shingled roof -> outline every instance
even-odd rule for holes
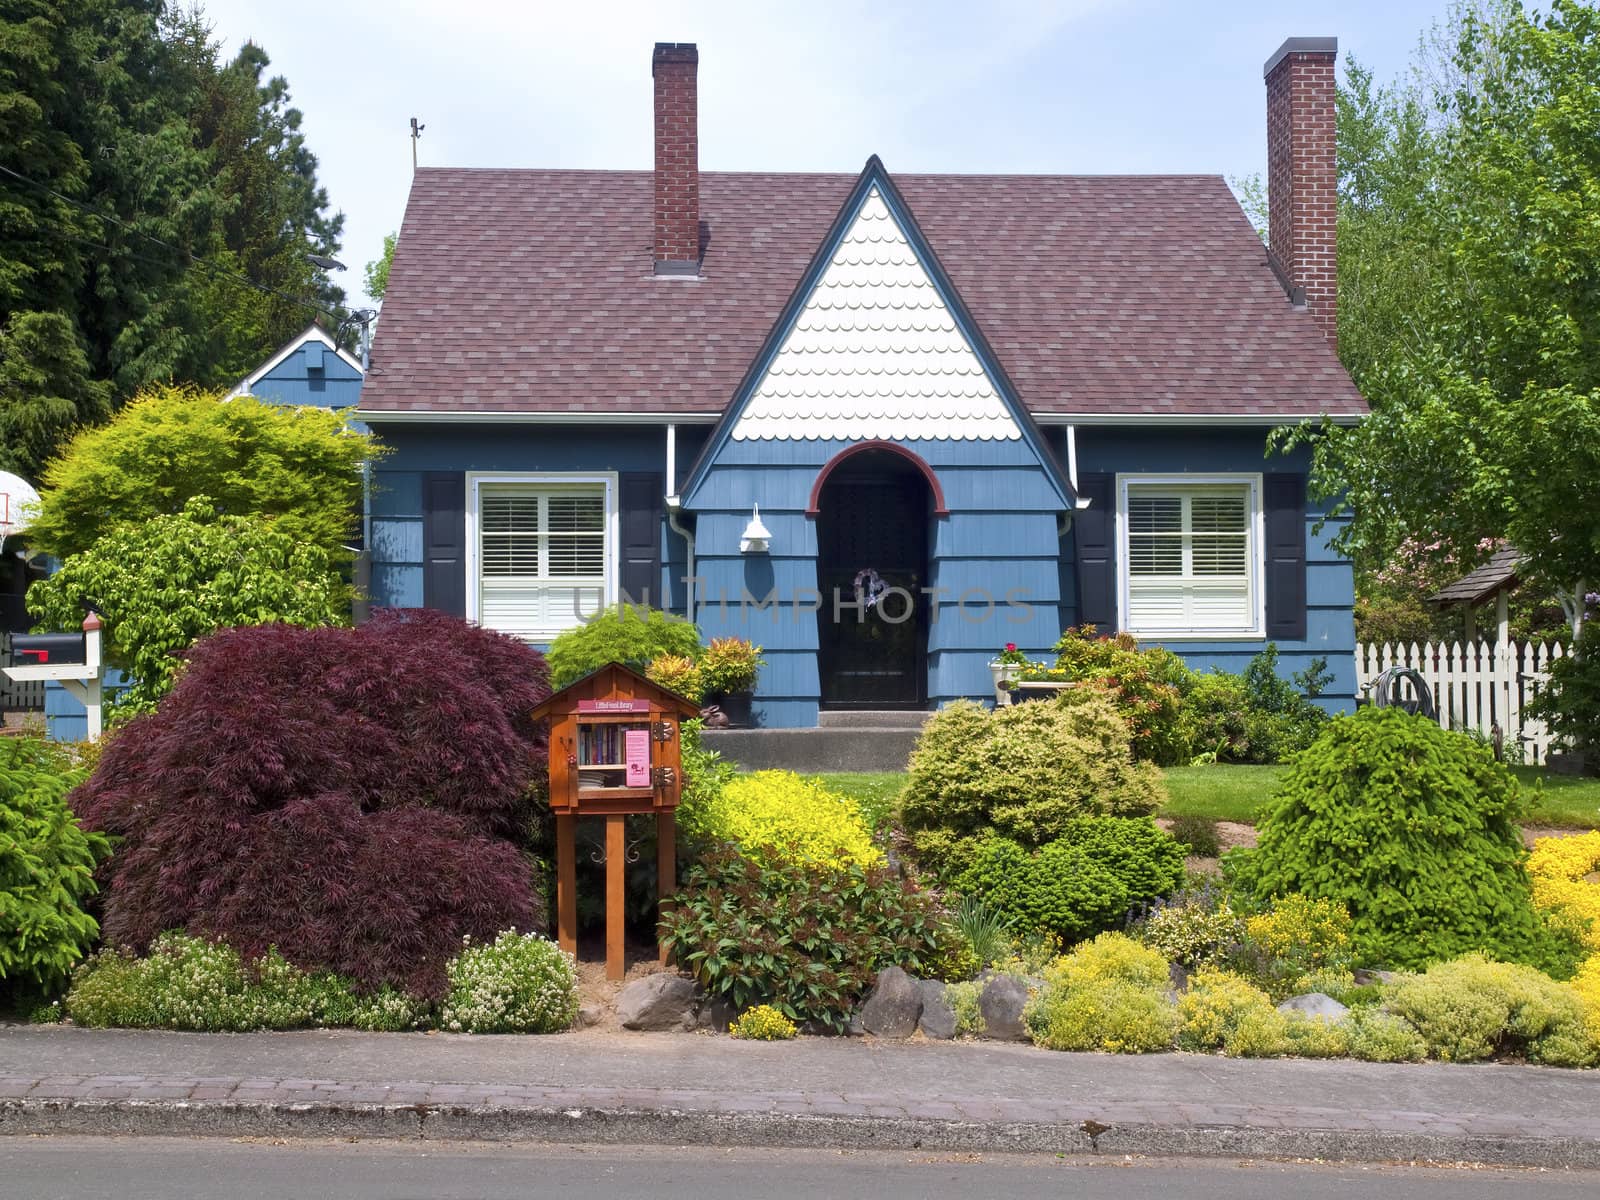
[[[651,173],[423,168],[414,179],[361,403],[363,413],[644,413],[683,417],[717,415],[725,408],[858,176],[702,172],[699,192],[705,258],[699,280],[652,277]],[[1292,306],[1269,266],[1265,250],[1220,176],[1082,176],[894,175],[912,213],[1026,404],[1036,416],[1261,419],[1264,424],[1315,416],[1357,417],[1367,408],[1309,312]]]

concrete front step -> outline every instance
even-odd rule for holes
[[[818,727],[835,729],[848,728],[856,729],[869,728],[874,729],[907,728],[920,730],[931,714],[925,710],[830,710],[819,713]]]
[[[734,729],[704,730],[702,744],[746,770],[785,769],[805,773],[865,772],[903,772],[918,737],[920,727],[856,728],[772,729]]]

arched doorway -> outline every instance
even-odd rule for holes
[[[841,455],[824,470],[812,500],[817,522],[818,579],[823,598],[818,614],[821,703],[824,709],[920,709],[926,706],[927,585],[930,521],[943,502],[930,485],[927,466],[899,448],[862,448]]]

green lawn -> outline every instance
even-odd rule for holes
[[[1195,815],[1220,820],[1253,824],[1285,768],[1278,766],[1209,765],[1169,768],[1163,772],[1170,797],[1159,816]],[[1600,779],[1554,776],[1536,767],[1512,768],[1530,797],[1530,809],[1525,824],[1600,829]],[[887,821],[907,776],[901,773],[833,774],[821,777],[831,790],[854,799],[875,830]]]

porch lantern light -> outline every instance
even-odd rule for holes
[[[769,553],[771,533],[761,520],[758,504],[752,503],[752,517],[741,535],[740,553]]]

